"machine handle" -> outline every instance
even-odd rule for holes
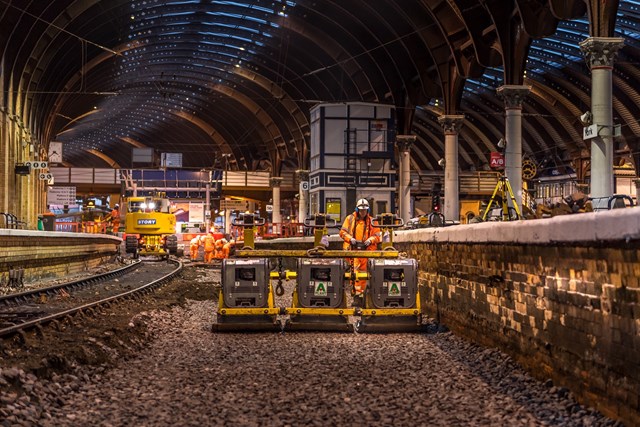
[[[337,227],[337,223],[335,219],[324,215],[317,215],[308,217],[304,220],[303,225],[308,228],[332,228]]]
[[[395,214],[386,213],[384,214],[380,214],[371,219],[375,226],[382,228],[399,228],[404,226],[404,222],[402,218],[399,217]]]
[[[244,227],[261,226],[265,224],[266,222],[265,218],[255,217],[253,215],[244,214],[237,217],[232,221],[232,225],[238,227]]]

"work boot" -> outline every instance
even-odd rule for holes
[[[353,298],[353,304],[352,302],[353,307],[356,307],[361,308],[364,306],[364,302],[363,297],[362,295],[355,295]]]

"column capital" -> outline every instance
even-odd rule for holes
[[[309,179],[309,175],[310,171],[308,170],[304,170],[300,169],[302,170],[296,170],[295,173],[299,181],[308,181]]]
[[[401,152],[409,151],[412,144],[416,142],[417,136],[415,135],[396,135],[396,144],[398,148]]]
[[[457,134],[462,127],[465,117],[464,115],[440,115],[437,119],[439,123],[443,129],[446,134]]]
[[[524,100],[528,95],[530,93],[531,87],[526,85],[504,85],[499,87],[498,87],[496,91],[498,96],[504,100],[506,110],[516,108],[520,109]]]
[[[616,37],[590,37],[579,43],[580,48],[584,56],[587,63],[590,68],[597,67],[613,67],[613,63],[618,50],[624,46],[624,39]]]
[[[281,185],[283,180],[283,177],[270,177],[269,182],[271,187],[278,187],[278,189]]]

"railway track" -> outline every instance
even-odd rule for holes
[[[0,297],[0,337],[10,336],[30,328],[36,327],[84,312],[90,312],[123,299],[128,299],[151,292],[174,278],[182,269],[182,262],[170,258],[169,262],[160,262],[138,261],[126,267],[83,279],[57,285]]]

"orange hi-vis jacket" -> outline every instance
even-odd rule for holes
[[[112,227],[114,232],[118,232],[118,230],[120,223],[120,214],[119,210],[115,209],[114,208],[111,212],[111,217]]]
[[[343,249],[347,250],[352,249],[351,246],[350,241],[352,237],[359,241],[363,242],[372,237],[372,243],[366,250],[376,250],[378,245],[382,240],[380,228],[373,225],[371,216],[367,214],[364,219],[359,219],[357,211],[356,211],[345,218],[343,225],[339,233],[340,237],[344,240]]]
[[[215,249],[215,239],[213,235],[209,234],[205,236],[204,243],[204,248],[205,252],[213,252]]]
[[[220,259],[221,259],[225,258],[223,248],[224,250],[224,246],[227,242],[226,239],[222,238],[223,239],[216,240],[215,243],[215,258]]]

